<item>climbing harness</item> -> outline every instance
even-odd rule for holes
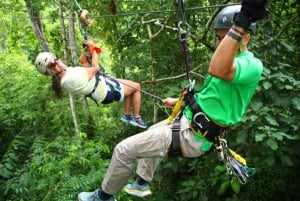
[[[90,25],[91,21],[89,16],[89,12],[85,9],[82,9],[77,1],[78,0],[74,0],[74,2],[78,8],[79,10],[79,15],[78,13],[79,20],[81,23],[79,25],[79,29],[81,33],[84,37],[84,39],[87,39],[87,27]]]
[[[172,131],[172,139],[168,152],[168,157],[175,157],[182,156],[182,153],[180,145],[180,121],[182,114],[183,116],[183,111],[180,112],[180,113],[173,122],[172,125],[171,129]]]
[[[229,175],[233,175],[241,184],[246,184],[247,180],[248,177],[254,175],[256,171],[255,168],[251,168],[246,165],[246,160],[241,156],[232,150],[228,147],[227,142],[224,138],[220,137],[219,139],[219,143],[215,145],[215,149],[218,153],[218,156],[219,160],[225,164],[227,172]]]

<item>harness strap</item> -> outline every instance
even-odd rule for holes
[[[98,107],[98,104],[96,100],[92,97],[92,95],[95,91],[99,83],[100,79],[100,72],[98,71],[95,75],[95,79],[96,79],[94,87],[92,91],[87,95],[85,96],[91,98],[97,105]]]
[[[182,153],[180,145],[180,120],[182,116],[183,112],[182,110],[181,112],[178,116],[173,122],[171,130],[172,130],[172,141],[169,148],[168,155],[170,157],[175,157],[182,156]]]
[[[213,122],[203,111],[199,106],[194,97],[192,93],[191,95],[188,95],[187,101],[192,111],[193,115],[192,123],[191,124],[192,130],[196,131],[200,131],[204,137],[208,140],[212,142],[217,142],[217,138],[224,133],[227,128],[226,127],[222,127]]]

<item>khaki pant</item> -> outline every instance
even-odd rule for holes
[[[125,139],[118,144],[116,146],[113,153],[108,170],[102,183],[102,190],[107,193],[113,195],[119,192],[131,176],[134,170],[137,158],[138,159],[137,174],[145,180],[151,182],[157,165],[160,158],[167,156],[168,149],[171,143],[172,135],[171,125],[167,125],[165,120],[152,126],[148,130]],[[183,156],[191,158],[198,157],[205,153],[200,150],[203,142],[196,142],[192,133],[189,128],[189,123],[183,114],[181,121],[180,142]]]

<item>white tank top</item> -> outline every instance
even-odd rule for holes
[[[96,81],[95,75],[91,80],[88,79],[88,75],[84,67],[69,67],[67,68],[66,69],[66,73],[61,80],[61,85],[64,89],[73,94],[84,95],[88,95],[93,91]],[[101,75],[100,78],[98,85],[96,89],[92,95],[93,99],[94,99],[99,103],[103,101],[107,94],[107,89],[106,85],[105,80]]]

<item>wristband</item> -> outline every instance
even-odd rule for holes
[[[237,29],[235,25],[234,25],[230,28],[232,29],[236,32],[240,34],[240,35],[244,35],[245,33],[246,32],[242,32]]]
[[[239,40],[240,42],[242,37],[237,35],[237,34],[234,33],[230,31],[228,31],[227,36],[228,36],[235,40],[239,42]]]

